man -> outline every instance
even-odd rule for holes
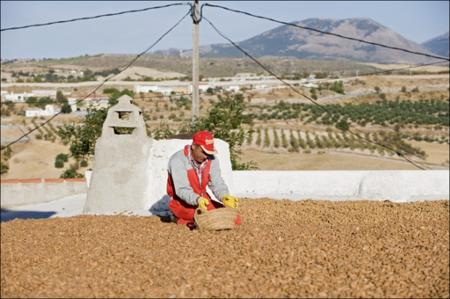
[[[179,151],[172,155],[169,161],[168,169],[167,192],[170,197],[169,208],[177,224],[186,224],[191,228],[195,228],[194,217],[195,211],[198,207],[205,210],[210,210],[225,206],[233,208],[237,208],[239,199],[229,194],[229,190],[222,177],[220,172],[219,161],[213,156],[216,152],[214,145],[214,137],[212,133],[208,131],[199,131],[193,135],[192,144]],[[206,191],[207,185],[220,202],[214,202]],[[240,217],[238,216],[235,223],[240,225]]]

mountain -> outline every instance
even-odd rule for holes
[[[293,56],[298,58],[315,59],[328,59],[333,60],[338,59],[386,63],[416,63],[431,62],[430,58],[359,42],[328,35],[287,25],[283,25],[238,43],[244,49],[254,56]],[[331,19],[310,18],[294,23],[303,26],[364,40],[424,53],[433,54],[422,46],[403,37],[399,34],[369,18]],[[201,54],[206,57],[240,57],[244,55],[231,44],[214,44],[207,46],[201,47]]]
[[[422,42],[422,46],[434,53],[445,57],[449,57],[449,32],[446,33],[441,35],[433,38],[423,43]]]

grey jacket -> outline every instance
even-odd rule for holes
[[[187,173],[189,169],[194,168],[190,160],[184,153],[184,148],[171,156],[168,166],[168,171],[172,177],[174,186],[174,191],[179,198],[191,205],[196,206],[199,195],[194,192],[190,184]],[[208,186],[211,190],[216,198],[221,201],[222,197],[226,194],[230,194],[228,188],[221,175],[220,167],[218,159],[211,159],[210,177],[210,181],[208,182]],[[200,177],[198,181],[202,181]]]

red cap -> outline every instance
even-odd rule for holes
[[[214,137],[212,133],[208,131],[199,131],[193,135],[193,143],[199,145],[200,145],[204,152],[208,154],[212,155],[216,153],[214,146]]]

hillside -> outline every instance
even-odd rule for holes
[[[436,54],[441,55],[445,57],[449,57],[449,32],[446,33],[431,39],[423,43],[422,42],[422,46]]]
[[[120,54],[100,54],[96,55],[87,55],[76,57],[60,59],[30,60],[21,60],[2,62],[2,79],[3,73],[15,71],[26,71],[37,68],[41,71],[45,69],[59,69],[65,66],[75,69],[108,70],[121,67],[125,65],[135,57],[134,55]],[[349,72],[353,73],[357,69],[362,73],[376,70],[374,67],[356,62],[342,61],[310,60],[281,57],[266,57],[261,59],[262,63],[278,74],[289,74],[307,72]],[[189,57],[166,56],[154,54],[148,54],[139,58],[133,65],[137,70],[130,72],[121,77],[133,76],[136,72],[149,76],[156,77],[155,70],[165,73],[170,73],[164,77],[177,77],[181,75],[191,76],[192,70],[192,59]],[[205,77],[214,77],[233,76],[238,73],[259,73],[264,74],[264,70],[249,59],[247,58],[211,58],[201,57],[200,64],[200,74]],[[152,69],[153,74],[148,70],[141,69],[146,68]],[[161,74],[157,77],[162,77]]]
[[[319,33],[286,25],[283,25],[238,43],[243,48],[249,51],[254,56],[290,56],[307,59],[327,59],[331,60],[340,59],[359,61],[387,63],[422,63],[430,60],[425,57],[389,49]],[[412,41],[408,40],[392,30],[368,18],[356,18],[335,20],[327,19],[312,18],[293,23],[302,26],[351,37],[421,52],[430,53],[427,49]],[[216,44],[201,48],[203,55],[211,57],[239,57],[243,55],[234,46],[227,44]]]

